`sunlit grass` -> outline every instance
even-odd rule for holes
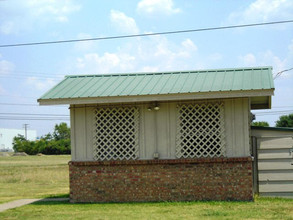
[[[0,213],[0,219],[117,219],[121,220],[126,219],[207,219],[293,219],[293,200],[285,199],[275,199],[259,198],[254,202],[170,202],[148,203],[115,203],[93,204],[72,204],[68,202],[39,202],[29,205]]]
[[[60,194],[68,194],[69,191],[68,162],[71,156],[65,155],[59,156],[38,156],[0,157],[0,203],[23,198],[41,198],[47,196],[52,196]]]
[[[121,220],[126,219],[225,219],[293,219],[293,200],[287,199],[263,198],[256,197],[254,202],[218,202],[214,201],[204,202],[170,202],[148,203],[114,203],[92,204],[72,204],[68,202],[40,202],[5,211],[0,213],[0,219],[52,219],[56,220],[61,219],[117,219]],[[0,199],[1,203],[13,200],[27,198],[60,197],[68,197],[68,162],[71,156],[29,156],[25,157],[0,157]]]

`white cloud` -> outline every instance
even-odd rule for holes
[[[244,66],[255,66],[256,64],[256,59],[254,54],[250,53],[247,54],[243,56],[240,56],[239,58],[241,62],[241,64],[242,62]]]
[[[41,79],[40,79],[37,77],[28,77],[26,80],[26,84],[31,85],[29,86],[33,87],[38,90],[43,91],[47,90],[51,88],[55,85],[56,85],[56,81],[51,78],[46,78],[45,80]]]
[[[35,16],[40,16],[48,14],[50,14],[54,15],[58,17],[60,16],[64,16],[72,12],[77,11],[80,9],[80,6],[73,3],[73,1],[69,0],[65,0],[61,1],[57,0],[28,0],[27,3],[29,7],[34,9],[34,12]]]
[[[76,67],[85,74],[103,73],[116,72],[114,71],[120,72],[127,71],[131,70],[132,63],[135,59],[135,57],[125,53],[111,53],[107,52],[100,56],[100,55],[96,53],[92,53],[86,54],[82,57],[77,59],[77,63]]]
[[[209,56],[209,60],[214,61],[221,61],[223,59],[223,55],[219,53],[214,53],[210,55]]]
[[[158,72],[159,71],[158,67],[149,66],[145,66],[140,70],[143,72]]]
[[[113,52],[106,52],[102,55],[97,53],[88,53],[81,57],[77,58],[76,67],[79,69],[78,72],[86,74],[108,73],[119,72],[161,71],[191,69],[193,69],[201,65],[197,59],[198,55],[197,52],[197,48],[193,41],[187,39],[177,44],[170,41],[165,37],[161,36],[155,36],[138,40],[122,46]]]
[[[116,10],[111,10],[110,17],[112,24],[119,29],[119,31],[132,34],[138,34],[139,32],[139,28],[138,28],[134,19],[125,15],[124,13]]]
[[[56,21],[61,22],[66,22],[68,19],[67,15],[68,15],[73,12],[80,10],[80,6],[75,4],[74,4],[72,0],[65,0],[61,1],[57,0],[28,0],[27,3],[28,7],[32,10],[31,13],[33,16],[40,17],[49,17],[49,19],[53,19],[52,18]]]
[[[240,64],[244,66],[272,66],[273,68],[273,72],[276,73],[284,70],[288,68],[288,60],[289,54],[287,58],[282,59],[274,54],[272,51],[268,50],[267,51],[256,54],[250,53],[247,54],[239,57]],[[284,72],[281,77],[281,78],[285,78],[290,77],[290,74],[285,72]]]
[[[239,63],[239,65],[244,66],[272,66],[273,68],[273,75],[275,76],[277,73],[287,69],[292,68],[293,62],[292,64],[293,56],[293,51],[290,51],[290,49],[291,43],[288,47],[289,49],[287,55],[286,54],[284,58],[282,58],[276,55],[270,50],[269,50],[255,54],[251,53],[246,54],[238,57]],[[292,80],[293,78],[293,72],[291,71],[287,71],[289,72],[284,72],[278,77],[278,81],[284,81],[288,83],[289,81],[287,80]]]
[[[62,1],[56,0],[30,0],[24,1],[16,0],[12,5],[10,1],[5,1],[1,2],[0,7],[1,14],[0,15],[0,32],[7,35],[17,33],[21,31],[32,29],[36,24],[45,24],[52,21],[58,23],[63,22],[67,22],[69,18],[68,17],[70,14],[79,10],[80,10],[80,5],[75,4],[73,0],[66,0]]]
[[[12,62],[2,59],[2,55],[0,53],[0,76],[3,75],[7,75],[9,74],[14,70],[15,66]]]
[[[256,1],[252,3],[246,8],[242,11],[234,12],[230,14],[229,18],[229,22],[232,23],[244,23],[261,22],[265,22],[277,20],[288,19],[293,17],[293,1],[291,0],[256,0]]]
[[[0,32],[6,35],[10,34],[10,33],[14,32],[15,27],[15,23],[11,21],[5,21],[1,24],[0,25]]]
[[[289,46],[288,45],[289,52],[292,56],[293,54],[293,40],[291,40],[291,42]]]
[[[183,46],[183,47],[189,50],[197,51],[197,46],[191,41],[193,40],[187,39],[185,40],[180,44]]]
[[[174,7],[174,5],[173,0],[142,0],[138,3],[137,7],[137,11],[141,13],[150,14],[157,14],[155,13],[162,14],[168,14],[166,15],[175,14],[181,12],[181,9],[177,8]]]
[[[0,84],[0,95],[4,95],[8,93],[7,92]]]

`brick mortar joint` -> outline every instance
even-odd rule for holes
[[[194,164],[215,163],[235,163],[250,162],[254,161],[252,157],[238,157],[234,158],[206,158],[184,159],[169,159],[147,160],[141,160],[119,161],[69,161],[68,165],[73,166],[94,166],[101,165],[105,166],[126,165],[146,165],[167,164]]]

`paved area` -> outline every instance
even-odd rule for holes
[[[36,202],[42,201],[42,202],[59,201],[69,201],[69,199],[67,198],[46,198],[44,199],[25,199],[17,200],[6,203],[0,204],[0,212],[2,212],[9,209],[15,208],[29,204]]]

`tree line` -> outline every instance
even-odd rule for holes
[[[275,126],[276,127],[292,127],[293,129],[293,114],[288,114],[290,115],[284,115],[279,117],[279,120],[276,121]],[[252,126],[269,127],[269,123],[265,121],[255,121],[257,122],[252,122]]]
[[[13,150],[16,152],[24,152],[30,155],[35,155],[40,153],[43,154],[50,155],[69,154],[71,153],[70,136],[70,129],[67,125],[66,123],[59,123],[61,124],[56,124],[53,133],[49,133],[43,136],[38,140],[34,141],[27,140],[23,135],[19,135],[13,138]]]

